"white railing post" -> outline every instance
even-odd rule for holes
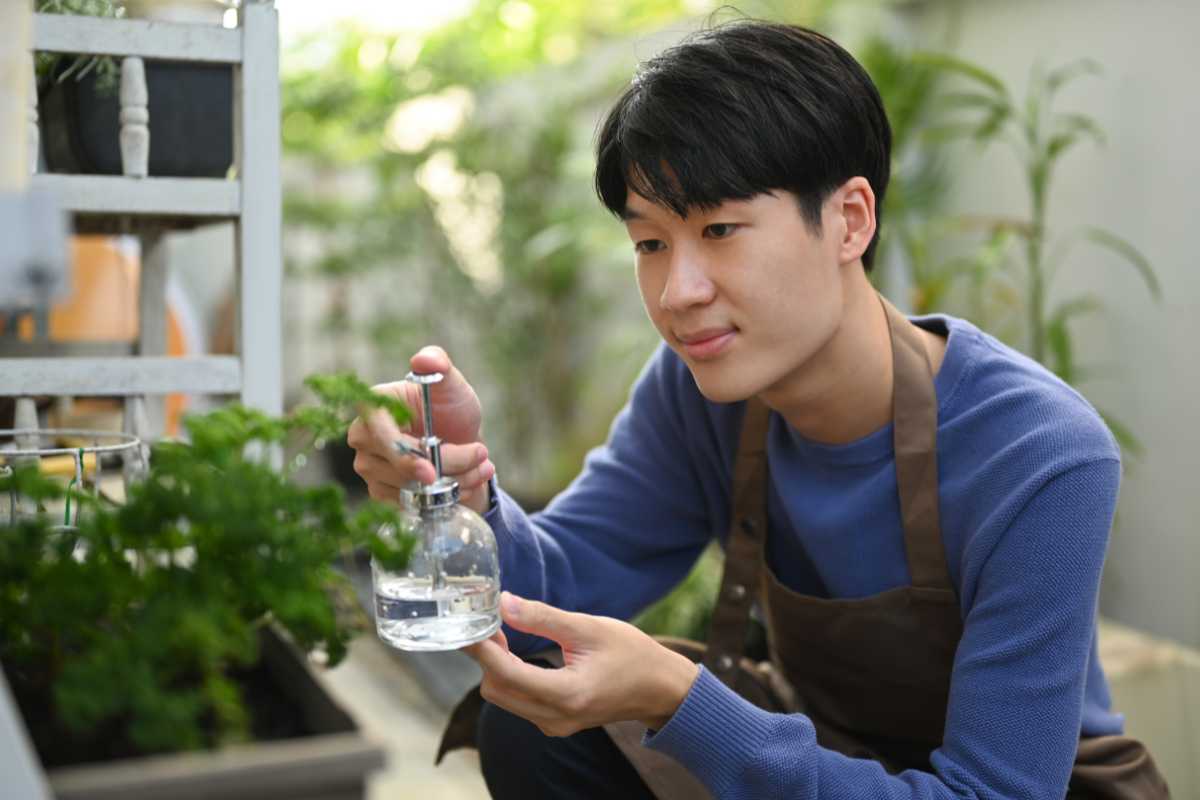
[[[144,64],[140,57],[127,57],[122,60],[120,90],[120,132],[119,136],[123,175],[134,177],[144,177],[148,176],[149,134],[148,92],[146,82]]]
[[[140,236],[138,339],[137,351],[139,356],[164,356],[167,351],[167,310],[166,305],[168,273],[168,234],[161,229]],[[165,397],[160,395],[146,398],[145,407],[148,429],[137,434],[140,438],[156,438],[165,432]]]
[[[144,472],[148,465],[149,454],[148,435],[148,423],[146,415],[145,397],[140,394],[124,397],[123,412],[123,432],[139,437],[137,464],[128,458],[124,458],[122,477],[126,493],[132,484],[144,477]]]
[[[26,148],[29,161],[29,174],[36,174],[38,170],[40,148],[39,117],[34,55],[31,53],[30,58],[28,107]]]
[[[243,2],[239,13],[243,37],[243,62],[239,67],[241,80],[235,80],[235,154],[237,173],[242,183],[241,216],[237,225],[237,262],[239,293],[238,347],[242,358],[242,402],[273,415],[282,412],[282,300],[280,130],[279,55],[277,13],[271,2]]]

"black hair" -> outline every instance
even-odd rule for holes
[[[788,190],[798,198],[800,213],[813,231],[820,233],[821,207],[832,191],[854,176],[866,177],[875,195],[878,222],[889,177],[891,132],[879,92],[864,69],[847,51],[825,36],[804,27],[742,19],[701,31],[644,63],[601,125],[597,143],[596,191],[607,209],[623,218],[628,189],[686,218],[689,208],[712,209],[725,200],[743,200],[771,190]],[[879,235],[878,229],[861,260],[869,271]]]

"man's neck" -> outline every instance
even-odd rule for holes
[[[862,268],[847,267],[843,288],[845,301],[841,322],[827,342],[801,368],[759,395],[766,404],[785,418],[791,427],[806,439],[831,444],[848,443],[879,429],[892,420],[892,359],[888,319]]]

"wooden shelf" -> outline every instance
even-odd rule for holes
[[[81,215],[111,214],[226,219],[238,217],[241,205],[241,192],[239,181],[210,178],[134,178],[119,176],[51,174],[43,173],[32,176],[33,186],[53,191],[64,210]]]
[[[34,14],[33,48],[39,51],[120,56],[136,56],[145,58],[218,63],[241,63],[243,59],[243,31],[214,25],[183,24],[127,19],[113,19],[57,14]]]
[[[107,358],[0,358],[0,396],[68,395],[95,396],[126,396],[146,394],[152,395],[173,393],[206,394],[239,394],[242,388],[240,358],[233,356],[161,357],[142,356]]]

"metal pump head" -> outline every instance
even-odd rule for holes
[[[452,506],[458,502],[460,494],[458,481],[443,475],[440,447],[442,442],[434,433],[431,397],[431,386],[444,380],[442,373],[420,373],[409,372],[405,379],[420,386],[422,391],[423,418],[425,435],[419,440],[422,450],[417,452],[399,442],[395,443],[398,449],[406,453],[419,455],[431,461],[438,476],[434,483],[420,486],[409,493],[414,499],[419,509],[423,511]]]

